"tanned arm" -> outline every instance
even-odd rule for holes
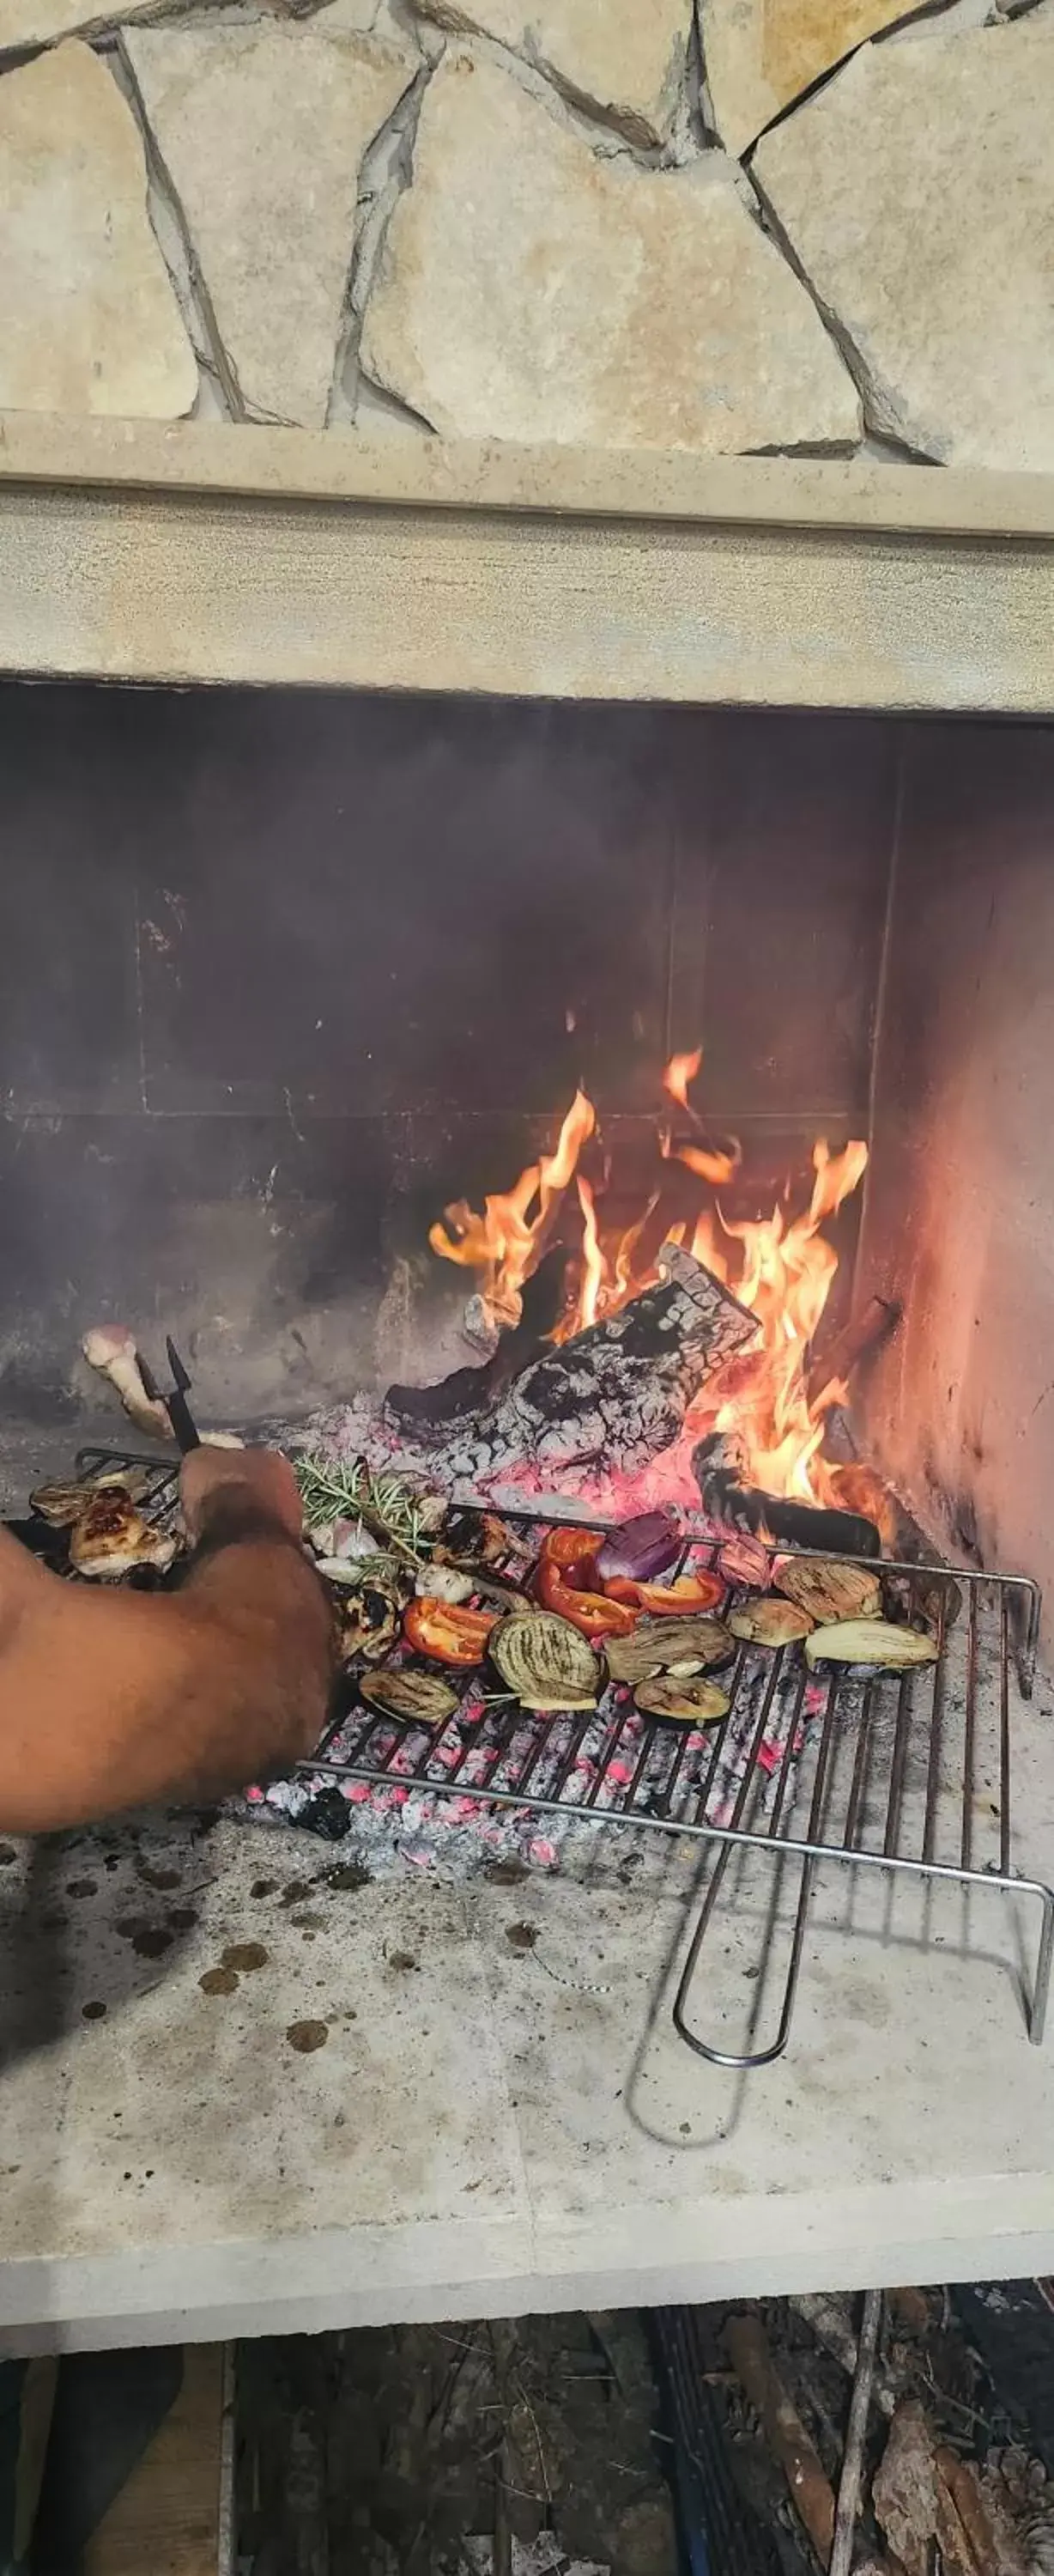
[[[333,1666],[332,1619],[325,1593],[302,1549],[299,1495],[288,1462],[264,1451],[226,1452],[201,1448],[185,1461],[182,1476],[183,1513],[197,1552],[189,1576],[174,1595],[150,1595],[65,1582],[44,1569],[19,1543],[0,1531],[0,1831],[34,1833],[61,1829],[163,1799],[221,1795],[308,1753],[322,1730]]]

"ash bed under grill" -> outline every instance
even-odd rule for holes
[[[595,1713],[537,1715],[489,1703],[476,1673],[448,1677],[462,1688],[459,1709],[438,1729],[378,1715],[364,1705],[349,1674],[342,1707],[298,1778],[315,1792],[327,1783],[356,1808],[414,1813],[417,1824],[444,1812],[477,1829],[498,1812],[560,1835],[559,1849],[600,1827],[693,1839],[713,1857],[673,2005],[674,2025],[689,2048],[734,2069],[765,2065],[783,2053],[790,2037],[810,1904],[827,1865],[1002,1890],[1033,1901],[1040,1917],[1038,1948],[1025,2004],[1029,2038],[1043,2039],[1054,1951],[1054,1890],[1015,1864],[1012,1765],[1015,1711],[1032,1693],[1041,1596],[1029,1579],[882,1559],[876,1567],[910,1615],[925,1606],[940,1646],[934,1665],[897,1676],[838,1669],[810,1675],[800,1647],[739,1646],[727,1684],[729,1715],[704,1729],[642,1717],[628,1688],[609,1682]],[[783,1983],[773,2035],[736,2049],[702,2035],[695,1999],[696,1978],[734,1854],[753,1855],[771,1879],[771,1898],[759,1913],[759,1952],[784,1945]],[[150,1488],[139,1506],[148,1519],[166,1523],[175,1509],[176,1467],[125,1452],[92,1448],[78,1454],[78,1475],[147,1468]],[[712,1535],[687,1536],[677,1571],[714,1566],[718,1543]],[[505,1515],[528,1554],[554,1516]],[[746,1586],[730,1586],[726,1608],[747,1597]],[[783,1904],[787,1872],[794,1873],[789,1915]]]

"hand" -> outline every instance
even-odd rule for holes
[[[293,1468],[281,1454],[262,1448],[228,1450],[202,1445],[188,1454],[181,1463],[180,1484],[182,1510],[188,1537],[193,1545],[205,1535],[212,1511],[218,1506],[236,1508],[240,1502],[253,1512],[270,1517],[287,1536],[299,1541],[303,1522],[301,1498]]]

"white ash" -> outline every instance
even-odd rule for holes
[[[484,1491],[495,1478],[530,1478],[574,1493],[592,1478],[643,1469],[676,1446],[693,1398],[717,1370],[758,1337],[758,1323],[697,1260],[669,1244],[660,1255],[661,1281],[609,1316],[530,1362],[500,1397],[459,1420],[433,1426],[407,1419],[381,1400],[358,1395],[348,1405],[323,1410],[292,1434],[293,1442],[332,1459],[361,1457],[373,1468],[392,1463],[448,1493]]]
[[[742,1826],[763,1826],[800,1700],[800,1671],[788,1664],[774,1692],[759,1754],[752,1758],[771,1661],[760,1654],[747,1659],[719,1750],[714,1730],[649,1726],[619,1687],[610,1687],[586,1725],[569,1715],[551,1722],[485,1713],[481,1694],[470,1692],[426,1760],[432,1777],[455,1773],[457,1786],[438,1791],[405,1779],[422,1758],[420,1742],[409,1751],[398,1727],[377,1722],[359,1759],[386,1776],[368,1781],[338,1779],[327,1765],[355,1759],[367,1719],[361,1708],[353,1711],[327,1749],[327,1763],[254,1794],[248,1811],[258,1818],[311,1822],[316,1799],[336,1790],[350,1813],[342,1846],[375,1877],[397,1876],[406,1865],[429,1869],[444,1879],[463,1880],[504,1859],[542,1870],[578,1865],[597,1837],[613,1864],[670,1838],[650,1832],[644,1818],[669,1816],[670,1822],[731,1824],[743,1781],[753,1769],[752,1787],[738,1818]],[[540,1741],[545,1745],[530,1775],[527,1793],[536,1800],[553,1795],[566,1762],[571,1764],[557,1813],[487,1804],[481,1788],[515,1788]],[[796,1729],[790,1767],[795,1767],[823,1693],[810,1684]],[[634,1781],[636,1824],[622,1820],[619,1810]]]

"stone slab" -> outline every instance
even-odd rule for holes
[[[636,142],[650,145],[668,138],[684,80],[692,16],[690,0],[612,0],[541,0],[526,8],[523,0],[416,0],[423,14],[455,32],[479,32],[515,51],[548,76],[575,102],[604,116]]]
[[[1054,539],[1054,477],[957,469],[935,476],[861,452],[855,459],[701,458],[684,453],[441,440],[424,431],[395,446],[385,437],[244,425],[235,441],[218,424],[198,419],[169,424],[7,413],[0,423],[0,481],[82,489],[84,500],[98,487],[217,496],[267,496],[281,503],[313,498],[414,508],[423,514],[515,514],[614,521],[630,532],[637,522],[694,521],[700,534],[713,527],[788,531],[801,544],[809,529],[842,536],[847,560],[854,535],[912,533],[921,538]],[[962,571],[973,562],[972,550],[963,549]]]
[[[753,176],[824,308],[834,315],[864,392],[869,426],[935,463],[1041,472],[1054,464],[1054,153],[1054,19],[1024,18],[1014,23],[865,47],[833,81],[758,144]]]
[[[860,44],[907,14],[906,0],[701,0],[701,27],[705,78],[718,134],[729,153],[741,155],[773,119]]]
[[[342,1852],[281,1829],[201,1828],[187,1817],[42,1845],[0,1871],[4,1945],[0,2322],[6,2349],[66,2348],[374,2323],[1049,2271],[1054,2265],[1054,2050],[1028,2047],[1019,1997],[1022,1925],[1010,1899],[976,1890],[965,1915],[959,1892],[821,1878],[790,2055],[747,2081],[694,2059],[671,2031],[671,1974],[692,1919],[697,1863],[680,1844],[626,1877],[627,1837],[586,1836],[571,1875],[456,1887],[413,1876],[381,1888],[333,1883]],[[767,1885],[731,1871],[719,1953],[696,2000],[702,2019],[759,1991],[751,1977]],[[1026,1859],[1049,1862],[1054,1815],[1049,1703],[1044,1699],[1018,1739]],[[306,2022],[326,2032],[309,2050],[288,2037]]]
[[[144,151],[133,116],[107,69],[83,43],[73,40],[0,80],[0,407],[169,419],[191,410],[198,386],[197,368],[172,287],[147,219]]]
[[[364,371],[444,434],[720,453],[854,443],[861,421],[855,389],[807,294],[743,203],[731,164],[716,151],[675,172],[643,172],[627,153],[600,158],[561,112],[550,109],[489,57],[449,51],[426,88],[415,142],[413,182],[395,208],[364,319],[361,354]]]
[[[225,358],[234,405],[247,417],[320,427],[326,420],[353,251],[360,170],[365,152],[414,76],[410,51],[325,23],[326,13],[306,23],[264,22],[130,28],[124,46],[160,156],[183,213]]]
[[[73,34],[89,35],[100,29],[112,26],[118,17],[125,21],[156,11],[159,0],[108,0],[66,0],[0,0],[0,55],[37,45],[49,45]]]
[[[857,525],[840,523],[833,488],[811,521],[797,461],[755,468],[766,480],[755,486],[742,460],[707,488],[708,512],[669,525],[678,480],[662,477],[666,517],[594,515],[576,450],[565,448],[566,477],[549,476],[551,507],[518,449],[510,477],[459,475],[437,440],[435,478],[421,473],[416,445],[390,449],[364,474],[357,434],[214,430],[234,475],[246,439],[265,443],[245,465],[259,496],[215,489],[198,471],[150,482],[131,447],[117,484],[70,488],[67,450],[63,484],[0,479],[0,669],[19,675],[106,677],[182,685],[188,682],[455,691],[499,696],[1054,715],[1054,550],[1041,529],[1052,478],[999,476],[987,511],[981,475],[918,475],[918,515],[886,513],[872,488]],[[302,474],[297,498],[283,488],[284,450],[272,459],[270,441],[312,438],[345,456],[347,480],[320,507]],[[642,500],[651,487],[652,455],[637,448],[619,458],[605,493],[609,508],[639,458]],[[944,510],[989,533],[952,533],[933,502],[937,533],[925,535],[925,492],[946,481]],[[1036,486],[1036,512],[1003,509],[998,497],[1012,483]],[[769,474],[788,477],[771,526],[763,508]],[[800,494],[802,524],[789,517]],[[363,480],[375,499],[354,497]]]

